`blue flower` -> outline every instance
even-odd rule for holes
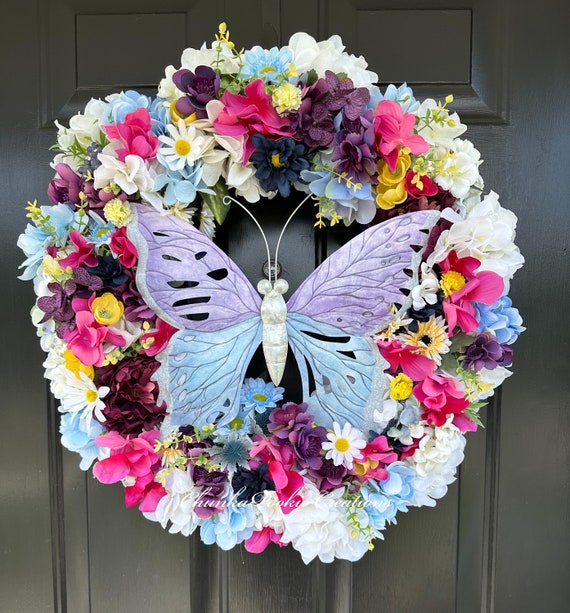
[[[380,481],[369,480],[361,490],[364,501],[364,508],[370,519],[370,523],[376,530],[382,531],[387,523],[395,523],[395,517],[397,513],[407,511],[407,506],[414,493],[412,481],[416,474],[414,470],[397,461],[386,467],[389,476],[386,480]]]
[[[160,98],[152,99],[145,95],[133,90],[126,90],[128,91],[112,95],[107,98],[106,110],[105,115],[110,123],[122,123],[125,121],[127,114],[134,112],[139,108],[143,108],[148,110],[151,118],[152,133],[156,135],[164,134],[166,122],[169,121],[168,115],[169,111],[165,104],[165,100]]]
[[[412,89],[404,83],[398,87],[392,84],[389,84],[380,100],[388,100],[396,102],[401,106],[404,113],[415,113],[421,104],[414,97]]]
[[[103,427],[93,419],[88,427],[85,422],[81,422],[81,413],[64,413],[61,418],[60,427],[61,439],[62,445],[71,451],[79,453],[82,459],[80,465],[81,470],[87,470],[98,456],[99,448],[95,443],[95,438],[103,432]]]
[[[249,159],[256,169],[255,175],[258,179],[262,188],[268,192],[279,190],[280,195],[287,198],[290,194],[291,184],[299,179],[301,171],[308,169],[310,163],[303,156],[305,152],[305,146],[289,137],[280,138],[276,142],[260,134],[254,134],[251,140],[256,149]]]
[[[492,305],[487,305],[477,302],[476,307],[479,313],[479,326],[476,333],[480,333],[488,330],[494,333],[497,339],[500,344],[511,344],[516,341],[520,333],[526,329],[522,324],[522,318],[518,310],[512,306],[512,302],[510,298],[505,295]]]
[[[25,268],[24,272],[19,278],[23,280],[29,280],[34,278],[45,255],[45,249],[50,245],[62,246],[66,244],[70,230],[78,229],[78,216],[66,204],[59,204],[55,206],[44,206],[40,207],[43,218],[49,218],[49,228],[45,225],[40,228],[32,224],[28,224],[23,234],[19,236],[17,244],[28,258],[21,264],[20,268]]]
[[[187,204],[193,202],[196,198],[198,191],[213,193],[202,180],[203,164],[196,164],[191,167],[187,165],[180,170],[172,171],[158,175],[155,180],[154,191],[158,191],[166,186],[166,190],[163,197],[164,201],[167,205],[174,205],[177,201]]]
[[[110,243],[111,235],[117,228],[111,222],[106,222],[98,215],[90,210],[89,214],[91,218],[89,238],[89,241],[97,247]]]
[[[262,378],[250,378],[245,380],[241,390],[240,401],[243,408],[247,411],[255,410],[258,413],[264,413],[267,409],[276,408],[277,402],[283,399],[284,388],[275,386],[272,382],[266,383]]]
[[[249,468],[248,462],[250,459],[249,451],[253,445],[252,441],[247,436],[243,436],[236,430],[232,430],[228,435],[218,433],[215,439],[216,445],[210,448],[209,452],[214,462],[220,464],[222,470],[234,471],[237,465]]]
[[[244,65],[241,70],[240,77],[247,79],[261,79],[268,83],[278,83],[280,76],[284,78],[288,75],[293,58],[290,50],[274,47],[269,50],[264,49],[259,46],[255,46],[250,50],[246,51],[244,55]]]
[[[211,544],[216,543],[222,550],[228,550],[247,539],[252,535],[254,530],[256,517],[255,512],[251,505],[241,505],[231,504],[225,508],[222,512],[213,516],[202,524],[200,531],[202,541],[206,544]]]

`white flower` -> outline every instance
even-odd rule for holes
[[[179,119],[177,128],[171,124],[167,124],[166,128],[171,137],[164,135],[159,136],[159,140],[167,146],[160,147],[159,154],[161,159],[170,170],[181,170],[186,164],[192,165],[198,160],[202,159],[206,151],[213,148],[215,143],[213,137],[207,135],[196,127],[193,123],[186,125],[183,119]]]
[[[326,455],[326,459],[332,459],[335,466],[343,465],[349,469],[353,468],[353,460],[361,455],[360,451],[366,446],[366,441],[363,434],[357,429],[353,427],[350,423],[346,422],[342,430],[337,422],[333,422],[333,431],[327,434],[328,441],[325,441],[322,445],[322,449],[327,451]]]
[[[368,549],[368,540],[353,537],[353,528],[348,522],[347,511],[341,500],[343,489],[338,489],[327,495],[322,495],[314,484],[307,482],[300,493],[303,500],[301,504],[288,514],[283,514],[284,528],[281,538],[281,542],[290,543],[301,555],[306,565],[317,556],[323,563],[331,562],[336,558],[354,561],[360,558]]]
[[[158,97],[162,98],[172,103],[184,94],[177,88],[172,79],[173,74],[178,70],[174,66],[170,65],[165,68],[165,77],[160,82],[158,90]]]
[[[214,215],[212,211],[208,205],[204,203],[201,209],[199,219],[199,230],[210,239],[214,238],[216,228],[215,225],[215,219]]]
[[[200,49],[188,48],[182,52],[181,61],[181,66],[195,72],[196,67],[200,65],[211,66],[219,60],[218,69],[222,74],[236,74],[239,70],[239,59],[234,54],[231,48],[225,43],[220,43],[221,51],[218,59],[218,52],[216,49],[218,42],[214,41],[209,49],[204,42]]]
[[[101,189],[112,183],[117,184],[127,195],[132,195],[139,191],[142,198],[154,207],[160,210],[164,207],[160,198],[154,191],[155,173],[153,168],[149,167],[141,157],[131,154],[125,156],[124,163],[106,151],[113,151],[105,146],[104,153],[98,154],[101,165],[94,172],[94,188]]]
[[[258,531],[266,527],[273,529],[277,534],[281,534],[284,529],[284,515],[276,492],[271,490],[265,490],[260,501],[258,495],[254,496],[253,503],[256,516],[255,530]]]
[[[93,414],[100,421],[105,421],[105,417],[103,413],[105,406],[102,400],[111,390],[105,386],[97,387],[92,380],[80,371],[77,376],[70,371],[67,371],[65,381],[65,393],[61,399],[62,409],[66,412],[77,413],[81,413],[81,419],[85,421],[89,428]]]
[[[491,370],[484,368],[477,372],[477,376],[476,389],[470,389],[471,394],[470,399],[474,402],[484,400],[492,396],[495,389],[504,382],[505,379],[513,374],[506,367],[498,366]]]
[[[426,99],[420,105],[416,113],[419,120],[417,127],[417,131],[430,145],[442,147],[447,150],[452,147],[453,140],[457,138],[466,131],[467,127],[461,123],[459,116],[455,113],[449,114],[448,110],[441,107],[432,99]]]
[[[467,197],[473,185],[477,184],[480,178],[478,168],[481,163],[479,151],[467,140],[455,139],[452,144],[451,150],[443,155],[435,180],[442,188],[449,191],[457,198],[461,199]]]
[[[466,218],[453,224],[451,228],[443,232],[438,240],[433,253],[428,258],[427,262],[431,267],[435,263],[443,260],[451,250],[455,250],[460,258],[470,256],[481,260],[479,271],[488,270],[495,272],[507,280],[523,265],[524,259],[514,242],[517,218],[512,212],[502,208],[499,203],[497,193],[491,192],[466,212]]]
[[[438,298],[437,293],[439,289],[439,283],[436,276],[428,265],[424,261],[421,265],[421,280],[420,284],[415,286],[411,291],[412,303],[414,310],[422,310],[427,304],[433,305],[437,303]]]
[[[202,488],[196,487],[190,475],[190,471],[176,469],[166,475],[165,480],[165,487],[167,494],[160,499],[154,513],[144,513],[146,518],[160,523],[162,527],[165,528],[170,521],[169,533],[180,533],[185,536],[189,536],[200,525],[200,520],[195,512],[195,508],[199,501]]]
[[[424,435],[412,457],[403,462],[414,469],[418,475],[413,479],[414,496],[411,502],[412,506],[435,506],[435,500],[444,496],[447,491],[447,486],[455,480],[456,467],[463,461],[464,456],[463,451],[466,443],[466,439],[459,429],[451,423],[454,416],[449,416],[447,421],[442,427],[424,426]]]
[[[324,77],[326,70],[330,70],[333,65],[335,73],[343,72],[353,81],[355,87],[370,87],[378,81],[378,75],[367,69],[368,64],[362,56],[357,57],[347,53],[341,39],[338,35],[333,35],[327,40],[318,42],[309,34],[302,32],[297,32],[290,38],[288,46],[293,56],[293,64],[299,74],[314,70],[319,77]]]
[[[53,334],[52,341],[52,345],[46,358],[43,364],[45,371],[45,378],[50,381],[50,389],[55,398],[60,400],[66,395],[67,375],[71,372],[67,369],[65,359],[63,355],[68,344]]]

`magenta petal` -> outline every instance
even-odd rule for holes
[[[482,271],[477,274],[476,279],[479,282],[477,287],[469,294],[469,299],[472,301],[481,302],[485,304],[492,304],[497,301],[504,291],[504,281],[499,275],[491,271]]]
[[[116,455],[97,462],[93,468],[93,474],[101,483],[108,484],[115,483],[128,476],[130,469],[130,464],[123,455]]]
[[[478,426],[470,419],[463,413],[460,413],[455,415],[452,422],[460,431],[465,432],[472,431],[476,431]]]
[[[270,532],[272,529],[268,527],[264,527],[262,530],[254,532],[245,542],[245,548],[248,552],[253,553],[260,553],[264,551],[267,547],[271,541]]]

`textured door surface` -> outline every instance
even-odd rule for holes
[[[303,612],[510,612],[566,611],[569,597],[570,438],[568,301],[569,167],[568,99],[570,95],[569,47],[566,30],[570,16],[566,1],[546,0],[539,5],[529,0],[243,0],[237,1],[147,0],[40,0],[16,3],[2,0],[0,131],[1,297],[2,348],[0,354],[3,430],[0,455],[0,611],[127,612],[165,611],[222,612],[298,611]],[[411,509],[362,562],[304,565],[295,550],[273,548],[256,557],[239,548],[227,553],[165,531],[124,506],[121,486],[103,486],[79,470],[77,457],[59,448],[57,412],[42,378],[43,357],[28,316],[34,299],[32,287],[16,279],[22,256],[15,243],[25,225],[24,206],[29,199],[46,205],[56,119],[64,122],[90,98],[132,87],[152,94],[167,64],[178,65],[182,49],[209,39],[223,19],[230,25],[233,39],[242,46],[285,44],[292,32],[304,30],[321,39],[338,32],[351,52],[364,55],[383,82],[409,81],[418,97],[455,95],[454,108],[469,125],[468,137],[482,153],[485,187],[499,192],[502,204],[519,215],[518,243],[528,262],[516,277],[510,294],[529,328],[515,346],[515,371],[484,415],[485,429],[470,435],[460,478],[435,509]],[[281,258],[286,277],[295,287],[323,256],[348,238],[342,231],[315,235],[309,215],[299,216],[288,232],[292,242]],[[255,282],[263,262],[252,227],[238,214],[232,211],[233,231],[226,248]],[[283,220],[267,209],[261,216],[272,238]]]

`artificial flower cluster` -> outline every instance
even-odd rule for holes
[[[53,395],[60,401],[62,444],[81,455],[81,465],[103,483],[123,483],[127,507],[135,505],[149,518],[187,536],[199,528],[202,541],[228,549],[243,541],[248,551],[261,552],[271,542],[296,548],[304,560],[360,559],[398,514],[411,506],[432,505],[445,494],[463,457],[464,433],[477,429],[479,408],[510,373],[512,345],[524,327],[507,294],[511,277],[524,261],[514,242],[516,216],[501,207],[494,192],[483,196],[479,153],[470,142],[459,138],[466,128],[444,103],[416,101],[409,86],[390,86],[382,93],[363,59],[347,54],[338,36],[319,43],[305,33],[294,34],[286,47],[237,52],[223,23],[212,46],[183,51],[181,69],[169,67],[154,100],[132,91],[90,101],[83,113],[72,118],[69,127],[59,126],[54,178],[47,189],[52,206],[28,205],[30,223],[18,241],[26,256],[22,278],[33,280],[38,298],[31,314],[47,356],[44,364]],[[362,432],[349,423],[337,423],[329,430],[316,422],[307,405],[284,401],[284,390],[259,378],[247,378],[242,386],[239,415],[228,425],[168,427],[168,411],[155,377],[160,355],[177,329],[161,320],[140,294],[135,280],[139,254],[127,235],[136,202],[196,223],[210,238],[225,216],[221,198],[229,190],[251,203],[293,190],[313,194],[317,203],[317,222],[374,224],[408,212],[425,209],[441,210],[405,305],[393,305],[393,320],[379,323],[373,339],[386,363],[386,390],[371,431]]]

